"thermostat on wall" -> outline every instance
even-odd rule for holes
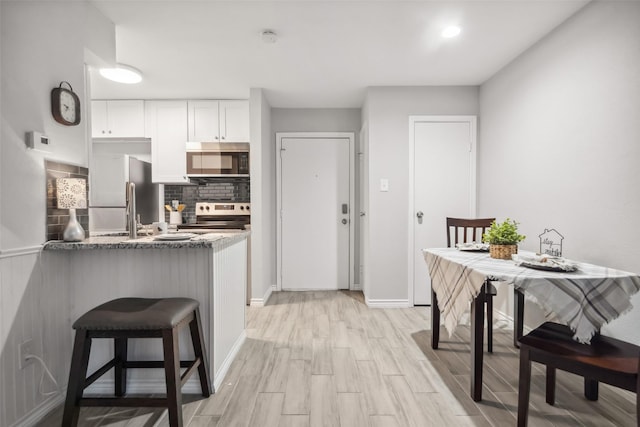
[[[49,151],[50,143],[49,137],[39,132],[34,131],[26,132],[26,144],[28,148],[43,151]]]

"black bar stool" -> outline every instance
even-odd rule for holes
[[[80,406],[160,407],[167,407],[171,427],[182,427],[182,387],[197,368],[203,397],[208,397],[212,393],[198,301],[187,298],[168,298],[156,299],[134,298],[122,298],[107,302],[89,311],[79,318],[73,325],[76,332],[62,426],[77,426]],[[130,368],[164,368],[165,372],[167,393],[165,397],[158,398],[144,397],[126,397],[126,371]],[[127,343],[129,338],[162,338],[163,344],[164,361],[129,361],[127,357]],[[114,358],[87,377],[87,372],[92,338],[112,338],[114,342]],[[98,397],[84,398],[83,393],[86,388],[111,369],[115,368],[115,378],[114,397]],[[180,361],[179,350],[179,330],[187,325],[189,326],[194,349],[195,359],[190,361]],[[181,375],[180,367],[188,369]]]

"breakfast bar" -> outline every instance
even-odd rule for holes
[[[55,270],[55,274],[51,274],[52,285],[67,293],[70,307],[68,319],[70,335],[71,323],[83,313],[98,305],[115,298],[132,297],[150,298],[183,297],[196,299],[200,304],[204,340],[207,347],[214,391],[219,387],[224,376],[245,338],[245,295],[247,275],[247,239],[249,232],[215,233],[184,236],[184,239],[159,239],[156,235],[130,239],[126,236],[94,236],[79,242],[47,242],[43,254],[44,264]],[[130,390],[135,393],[161,393],[164,382],[161,370],[137,374],[132,380]],[[131,358],[151,358],[162,353],[156,340],[133,340],[129,350]],[[106,340],[96,340],[89,364],[89,373],[109,360],[110,346]],[[101,379],[86,390],[90,393],[99,393],[113,389],[113,379]],[[193,378],[185,384],[184,392],[199,391],[197,379]],[[193,351],[189,345],[180,350],[190,357]],[[71,339],[65,345],[64,353],[70,354]],[[180,340],[188,343],[184,336]]]

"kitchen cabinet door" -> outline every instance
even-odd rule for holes
[[[107,101],[91,101],[91,117],[92,137],[106,137],[106,133],[108,129],[107,108]]]
[[[140,100],[95,100],[91,102],[92,109],[91,113],[92,117],[92,136],[95,138],[128,138],[143,137],[145,133],[144,106],[144,101]]]
[[[245,100],[232,100],[228,101],[220,101],[220,115],[220,142],[250,142],[249,135],[250,124],[249,119],[249,102]]]
[[[220,142],[219,101],[206,101],[188,101],[188,142]]]
[[[145,106],[145,124],[147,131],[146,137],[151,137],[152,181],[158,183],[185,183],[189,182],[186,172],[186,142],[188,135],[187,105],[187,101],[146,101]]]

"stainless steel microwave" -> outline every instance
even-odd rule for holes
[[[187,168],[187,175],[195,177],[220,176],[249,176],[249,143],[217,143],[213,142],[197,143],[187,142],[186,156]]]

